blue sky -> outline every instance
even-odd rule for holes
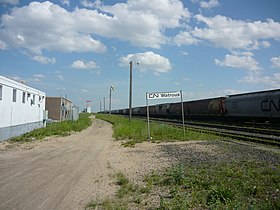
[[[112,109],[128,108],[129,72],[129,62],[133,60],[133,106],[145,105],[145,92],[184,90],[184,100],[189,100],[213,97],[246,92],[280,88],[280,0],[190,0],[186,1],[172,0],[141,0],[113,1],[105,0],[101,1],[79,0],[75,1],[67,0],[45,1],[11,0],[0,0],[0,74],[4,76],[18,80],[24,80],[26,84],[43,91],[49,96],[66,96],[83,110],[87,100],[91,100],[92,111],[99,111],[100,102],[105,96],[107,110],[110,85],[116,86],[112,96]],[[168,101],[152,101],[152,103],[163,103]],[[140,61],[140,65],[135,64]]]

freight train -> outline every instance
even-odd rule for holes
[[[220,120],[224,121],[247,122],[267,122],[280,124],[280,89],[275,89],[275,90],[247,93],[242,94],[230,95],[224,97],[220,97],[200,100],[188,101],[183,102],[185,119],[194,120]],[[182,112],[181,107],[181,102],[177,103],[168,103],[149,106],[149,111],[150,117],[161,118],[166,118],[181,119]],[[146,105],[142,107],[136,107],[132,109],[132,116],[147,116],[147,110]],[[129,109],[120,109],[118,110],[113,110],[112,114],[129,115]]]

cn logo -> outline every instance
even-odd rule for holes
[[[265,100],[261,101],[261,110],[264,111],[271,111],[275,110],[279,112],[280,110],[280,100],[279,98],[278,103],[273,100]]]
[[[157,93],[150,93],[152,94],[148,94],[148,98],[150,99],[159,98],[160,95]]]

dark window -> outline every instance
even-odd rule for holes
[[[26,92],[23,92],[22,95],[22,103],[25,103],[26,97]]]
[[[15,89],[13,89],[13,96],[12,101],[15,102],[16,102],[16,100],[17,90]]]
[[[35,103],[35,95],[33,95],[33,98],[31,100],[31,105],[34,105]]]
[[[4,86],[0,85],[0,100],[2,100],[2,93],[3,87]]]

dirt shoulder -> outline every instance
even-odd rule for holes
[[[84,209],[87,204],[92,200],[102,200],[113,197],[117,189],[114,176],[118,172],[123,172],[133,183],[141,183],[144,176],[154,171],[161,171],[168,167],[179,163],[190,164],[216,163],[226,161],[253,160],[265,161],[269,164],[280,164],[280,159],[279,155],[270,151],[263,150],[251,144],[245,145],[233,142],[215,141],[195,141],[172,143],[164,143],[158,144],[146,143],[138,144],[133,148],[126,148],[112,138],[112,126],[108,123],[94,118],[92,126],[85,130],[67,137],[52,138],[47,141],[18,146],[6,149],[7,143],[1,143],[0,156],[0,209]]]
[[[50,139],[47,141],[6,148],[7,143],[2,143],[2,149],[0,152],[0,209],[84,209],[86,205],[92,198],[97,197],[109,196],[114,193],[114,190],[108,190],[111,180],[109,176],[111,172],[108,167],[107,158],[108,154],[112,151],[115,146],[114,140],[111,138],[112,134],[112,129],[110,124],[100,120],[94,119],[92,126],[85,130],[67,137],[59,137]]]

